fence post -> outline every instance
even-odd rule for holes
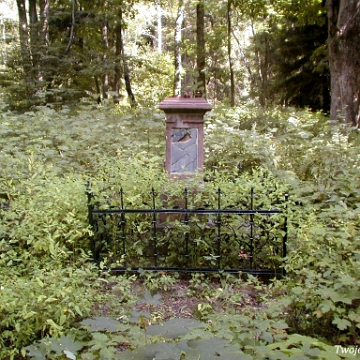
[[[288,203],[289,195],[287,192],[285,195],[285,210],[284,227],[284,231],[285,233],[283,237],[283,242],[282,246],[283,248],[283,252],[282,256],[284,260],[285,259],[287,255],[287,249],[288,231],[288,226],[287,222],[288,212]],[[284,276],[286,275],[285,264],[282,269],[282,275]]]
[[[153,187],[151,192],[152,196],[152,214],[153,234],[153,249],[154,263],[155,269],[157,266],[157,256],[158,258],[157,249],[157,239],[156,214],[156,202],[155,200],[156,192]]]
[[[189,232],[187,228],[189,224],[189,216],[187,211],[188,209],[188,190],[186,187],[184,190],[184,210],[186,211],[185,214],[184,223],[186,227],[185,236],[185,253],[186,265],[186,269],[190,268],[189,267]]]
[[[220,188],[218,188],[217,193],[218,196],[217,201],[217,209],[218,211],[216,224],[217,226],[217,254],[218,258],[217,259],[218,267],[220,270],[221,266],[221,217],[220,213],[221,209],[221,195],[222,193]]]
[[[126,222],[124,210],[124,200],[123,198],[124,192],[122,187],[120,190],[120,201],[121,213],[120,217],[121,231],[122,251],[125,263],[123,264],[126,266],[127,255],[126,252],[126,230],[125,225],[126,227]]]
[[[252,212],[250,215],[250,239],[249,237],[250,243],[250,257],[249,255],[250,268],[253,268],[254,252],[254,215]],[[253,211],[254,209],[254,190],[252,186],[250,193],[250,210]]]
[[[95,229],[94,222],[93,213],[92,213],[94,206],[93,208],[92,201],[93,195],[91,191],[91,182],[87,180],[86,187],[87,204],[88,214],[88,222],[93,232],[95,233]],[[95,236],[93,233],[90,238],[90,248],[91,252],[95,255],[96,254],[95,243]]]

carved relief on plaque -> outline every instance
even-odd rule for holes
[[[197,170],[198,164],[198,129],[194,128],[173,128],[171,134],[171,173],[176,173],[193,172]]]

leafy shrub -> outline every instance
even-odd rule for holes
[[[141,207],[151,199],[150,190],[168,194],[168,205],[187,187],[191,193],[191,201],[195,205],[205,202],[212,206],[216,200],[214,193],[220,187],[225,194],[223,207],[241,203],[243,197],[248,197],[251,186],[256,194],[254,206],[271,208],[286,191],[291,195],[287,207],[289,222],[287,278],[276,284],[282,296],[277,296],[278,308],[251,319],[251,314],[236,314],[245,331],[229,318],[214,318],[212,332],[229,336],[246,355],[261,358],[267,352],[277,358],[295,355],[327,358],[322,351],[331,352],[327,344],[355,344],[359,335],[359,258],[360,210],[359,173],[359,130],[330,125],[324,115],[288,109],[272,109],[265,111],[246,106],[217,109],[207,115],[205,142],[205,174],[195,179],[177,182],[176,188],[164,172],[165,136],[164,116],[156,110],[145,109],[130,113],[125,109],[80,104],[78,108],[52,109],[44,106],[23,114],[1,113],[0,168],[0,252],[1,278],[0,302],[1,358],[15,356],[22,347],[47,335],[59,336],[73,327],[80,318],[88,315],[93,302],[104,299],[94,284],[98,274],[88,265],[89,231],[87,216],[86,182],[90,180],[91,188],[104,208],[118,205],[120,188],[124,191],[126,204]],[[259,332],[263,335],[255,342],[254,335]],[[277,329],[279,323],[289,326]]]
[[[97,281],[97,272],[83,262],[82,268],[77,269],[62,267],[55,267],[51,262],[47,264],[30,265],[27,275],[17,273],[16,268],[2,264],[2,272],[0,298],[1,315],[0,320],[0,357],[13,356],[19,353],[22,348],[35,340],[40,339],[48,335],[59,336],[72,327],[79,319],[90,314],[93,302],[98,298],[96,287],[100,286]],[[78,262],[79,268],[82,263]]]
[[[33,258],[43,256],[64,261],[73,260],[83,253],[87,252],[88,246],[89,227],[87,217],[85,186],[77,176],[71,176],[57,177],[52,170],[41,165],[32,163],[29,172],[31,176],[27,179],[8,181],[7,193],[8,201],[5,208],[1,209],[2,221],[0,225],[0,232],[3,239],[4,247],[7,258],[14,255],[18,258],[14,264],[19,265],[20,260],[28,262]],[[13,262],[10,258],[8,266]]]

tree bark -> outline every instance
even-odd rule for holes
[[[36,0],[29,0],[29,5],[30,37],[30,49],[32,61],[32,66],[33,78],[34,82],[37,82],[37,87],[40,88],[42,84],[43,78],[41,67],[41,55],[42,51],[40,41],[40,25],[38,20]]]
[[[204,5],[203,0],[201,0],[197,5],[196,9],[197,13],[197,24],[196,28],[197,36],[197,67],[198,77],[196,87],[196,89],[200,91],[205,95],[206,93],[206,88],[205,65],[205,42],[204,29],[205,25],[204,20],[205,15],[204,12]]]
[[[122,78],[121,73],[121,41],[121,25],[119,24],[118,23],[115,29],[116,34],[115,45],[115,59],[114,80],[114,94],[113,99],[114,103],[119,103],[120,99],[121,79]]]
[[[30,52],[29,39],[29,33],[27,17],[25,4],[25,0],[17,0],[18,13],[19,21],[19,28],[20,46],[24,72],[25,72],[25,78],[27,78],[32,70],[32,64]]]
[[[183,0],[179,0],[179,4],[178,9],[175,25],[174,46],[175,58],[175,66],[174,89],[174,96],[181,96],[182,90],[182,77],[183,73],[182,60],[181,48],[182,42],[182,30],[184,19],[184,7]]]
[[[69,38],[67,47],[66,48],[64,53],[65,53],[66,56],[70,51],[71,47],[73,43],[74,36],[75,30],[75,16],[76,0],[72,0],[72,4],[71,19],[71,26]]]
[[[105,64],[105,68],[107,69],[106,65],[107,59],[107,52],[109,48],[108,33],[108,21],[105,19],[102,24],[102,41],[104,49],[103,62]],[[109,84],[109,76],[106,69],[102,76],[102,93],[103,99],[107,99],[108,98]]]
[[[328,44],[329,60],[331,79],[331,103],[330,118],[333,120],[340,120],[344,118],[347,123],[360,128],[360,48],[359,44],[360,24],[360,0],[327,0],[328,27]]]
[[[117,26],[116,47],[118,53],[119,51],[119,58],[120,62],[122,65],[123,74],[125,85],[126,90],[132,107],[136,107],[137,103],[134,95],[132,91],[130,76],[130,71],[128,66],[125,52],[125,48],[123,34],[122,24],[123,24],[122,16],[122,12],[120,9],[119,16],[119,25]]]
[[[232,51],[231,37],[232,31],[231,15],[232,11],[231,7],[232,3],[231,0],[228,0],[227,7],[227,47],[229,64],[230,76],[230,106],[233,107],[235,106],[235,79],[233,66]]]
[[[38,51],[38,47],[37,49],[38,43],[38,22],[37,11],[36,0],[29,0],[29,10],[30,30],[30,41],[31,51],[33,58],[37,58],[36,54]],[[37,60],[33,62],[37,63]]]
[[[163,42],[162,39],[162,9],[160,0],[158,0],[157,5],[157,19],[158,23],[157,24],[157,48],[159,53],[162,53]]]
[[[47,51],[49,44],[49,0],[40,0],[40,17],[41,25],[42,41],[45,48],[45,51]]]
[[[261,87],[260,102],[262,106],[262,107],[266,108],[268,97],[268,85],[269,79],[268,75],[269,61],[269,37],[268,35],[265,31],[262,35],[262,37],[264,49],[263,59],[260,64],[261,83]]]

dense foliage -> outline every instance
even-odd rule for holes
[[[46,0],[33,1],[19,0],[18,5],[19,10],[18,23],[10,19],[1,27],[3,35],[0,60],[3,70],[0,74],[1,90],[6,95],[6,102],[16,109],[29,109],[32,105],[57,104],[73,104],[86,96],[94,102],[112,99],[116,102],[139,104],[143,106],[155,105],[162,99],[173,94],[175,72],[174,68],[176,45],[179,49],[181,66],[181,92],[195,90],[201,80],[208,96],[215,103],[226,102],[238,105],[241,100],[250,97],[258,100],[262,107],[274,104],[288,104],[302,107],[309,106],[316,110],[329,110],[329,71],[326,45],[327,29],[325,22],[325,9],[317,0],[311,1],[299,9],[299,5],[281,1],[273,4],[260,0],[248,2],[203,0],[203,44],[198,48],[197,39],[199,32],[196,4],[189,1],[154,3],[139,1],[53,1],[50,5]],[[175,39],[177,12],[183,6],[183,14],[178,46]],[[198,54],[203,54],[202,69],[198,69]]]
[[[286,263],[287,277],[265,285],[252,278],[219,276],[213,287],[205,278],[194,276],[189,284],[187,295],[195,294],[202,300],[195,312],[200,323],[165,323],[166,330],[158,332],[153,324],[165,318],[154,308],[161,298],[155,292],[161,290],[163,296],[177,279],[166,275],[138,274],[146,290],[142,299],[149,313],[139,314],[131,310],[140,293],[134,290],[135,278],[128,276],[116,278],[92,265],[89,244],[90,229],[87,218],[86,183],[90,180],[95,186],[106,183],[107,191],[115,193],[122,185],[135,203],[154,186],[165,187],[170,184],[163,168],[165,144],[165,127],[163,114],[155,110],[128,111],[104,105],[97,106],[84,103],[73,109],[42,107],[21,114],[1,112],[0,191],[1,195],[0,254],[1,283],[0,298],[0,358],[17,358],[28,351],[35,359],[52,358],[89,359],[116,358],[123,350],[122,358],[143,358],[148,354],[157,359],[166,353],[169,359],[186,359],[217,352],[227,359],[287,358],[294,356],[323,359],[347,357],[333,345],[353,346],[357,344],[360,326],[359,257],[360,212],[358,130],[334,126],[322,114],[277,108],[265,111],[249,105],[232,108],[218,108],[207,116],[205,141],[206,169],[204,176],[213,183],[231,187],[236,178],[245,190],[249,184],[258,184],[259,197],[265,196],[266,188],[273,187],[289,192],[289,253]],[[250,287],[257,301],[255,306],[246,306],[245,294]],[[167,337],[174,327],[194,329]],[[231,188],[235,196],[242,193],[241,186]],[[219,301],[222,305],[222,311],[214,310]]]

